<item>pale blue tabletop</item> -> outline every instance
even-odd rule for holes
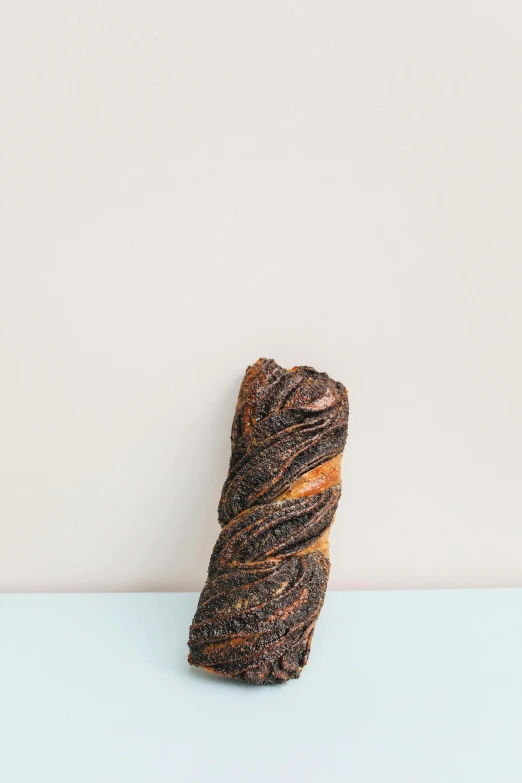
[[[522,783],[522,590],[487,590],[329,593],[316,631],[310,661],[299,680],[284,686],[249,686],[201,672],[186,665],[186,636],[198,595],[194,594],[0,595],[0,783],[201,783],[280,781],[370,783]]]

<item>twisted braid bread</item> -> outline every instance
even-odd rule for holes
[[[328,536],[341,492],[340,462],[347,435],[348,399],[344,386],[310,367],[295,367],[287,371],[272,360],[262,359],[248,368],[241,387],[232,428],[232,452],[229,470],[220,501],[218,515],[222,529],[211,556],[207,581],[203,589],[189,635],[189,663],[223,675],[255,683],[277,683],[298,677],[308,658],[313,632],[324,598],[329,572]]]

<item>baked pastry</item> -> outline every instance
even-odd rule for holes
[[[299,676],[308,659],[313,632],[324,598],[330,568],[328,537],[341,492],[340,462],[347,435],[348,398],[345,386],[310,367],[281,368],[274,360],[260,359],[247,369],[239,394],[231,435],[232,449],[229,471],[220,499],[218,517],[222,529],[212,553],[207,577],[189,633],[189,663],[219,674],[254,683],[281,683]]]

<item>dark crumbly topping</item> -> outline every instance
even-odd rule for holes
[[[305,497],[278,499],[302,475],[342,453],[347,436],[348,398],[345,386],[307,366],[285,370],[272,360],[261,359],[247,370],[240,391],[232,428],[232,452],[228,476],[223,488],[218,514],[222,530],[211,556],[207,581],[201,595],[189,636],[189,662],[221,674],[256,683],[275,683],[298,677],[308,658],[314,626],[323,602],[329,571],[329,562],[320,551],[307,551],[331,525],[341,492],[340,483]]]

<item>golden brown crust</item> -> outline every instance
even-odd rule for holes
[[[308,495],[315,494],[335,485],[341,485],[341,467],[342,453],[325,463],[311,470],[295,481],[287,491],[281,495],[279,499],[304,497]],[[329,561],[329,538],[330,532],[335,516],[334,516],[330,525],[321,535],[317,540],[296,554],[301,556],[309,553],[313,551],[320,551]]]
[[[341,467],[342,453],[309,471],[299,478],[294,481],[287,491],[280,496],[279,499],[301,497],[319,492],[335,484],[341,484]]]

